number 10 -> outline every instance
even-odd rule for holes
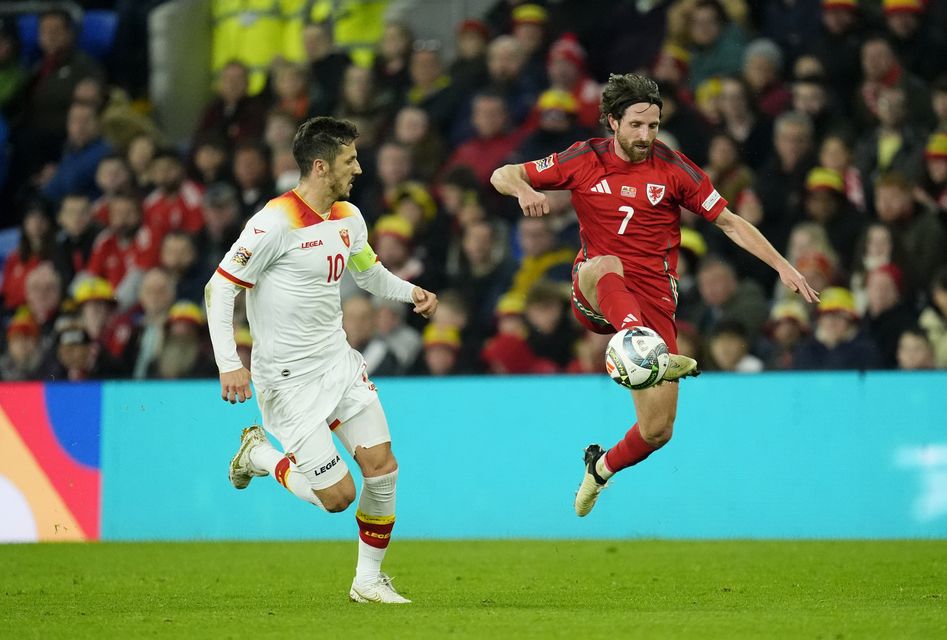
[[[634,208],[630,206],[621,206],[618,211],[626,212],[626,215],[619,228],[618,233],[620,235],[624,234],[631,219],[634,213]]]

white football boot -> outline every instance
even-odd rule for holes
[[[683,355],[675,354],[670,354],[670,359],[668,367],[661,380],[663,382],[673,382],[685,377],[694,376],[698,376],[700,372],[697,361],[694,359]]]
[[[367,583],[359,583],[354,580],[349,595],[350,600],[354,602],[363,603],[376,602],[390,604],[404,604],[411,603],[411,600],[403,597],[393,588],[392,580],[386,573],[380,573],[374,580]]]
[[[250,459],[250,453],[255,447],[269,442],[262,427],[257,424],[244,429],[241,436],[241,445],[230,463],[229,476],[230,481],[235,488],[239,490],[246,489],[253,477],[266,476],[270,474],[253,466]]]
[[[595,469],[596,462],[606,453],[598,444],[591,444],[585,449],[584,459],[586,469],[581,483],[575,497],[574,506],[576,514],[580,517],[586,516],[593,508],[602,490],[607,487],[607,482],[599,476]]]

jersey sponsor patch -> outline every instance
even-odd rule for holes
[[[635,187],[624,185],[621,188],[621,196],[624,197],[635,198],[637,190]]]
[[[537,172],[541,172],[547,169],[552,167],[554,163],[554,155],[550,155],[542,159],[534,161],[534,165]]]
[[[661,184],[648,183],[646,187],[646,193],[648,199],[652,205],[657,205],[664,197],[666,189],[665,185]]]
[[[240,266],[246,266],[252,256],[252,251],[244,247],[239,247],[230,261]]]
[[[710,211],[720,198],[720,195],[715,189],[703,202],[701,206],[707,211]]]

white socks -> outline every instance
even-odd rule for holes
[[[381,476],[364,478],[356,516],[359,529],[358,557],[355,581],[364,584],[376,578],[380,572],[382,562],[386,552],[395,519],[396,486],[398,471]]]
[[[605,461],[606,456],[602,454],[597,461],[595,466],[595,470],[603,480],[607,480],[615,474],[608,467]]]

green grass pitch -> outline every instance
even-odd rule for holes
[[[346,601],[355,557],[355,543],[115,543],[14,545],[0,546],[0,638],[241,638],[332,638],[580,638],[592,640],[615,638],[947,638],[947,541],[748,542],[744,541],[394,541],[385,565],[401,592],[415,601],[407,606],[359,605]]]

